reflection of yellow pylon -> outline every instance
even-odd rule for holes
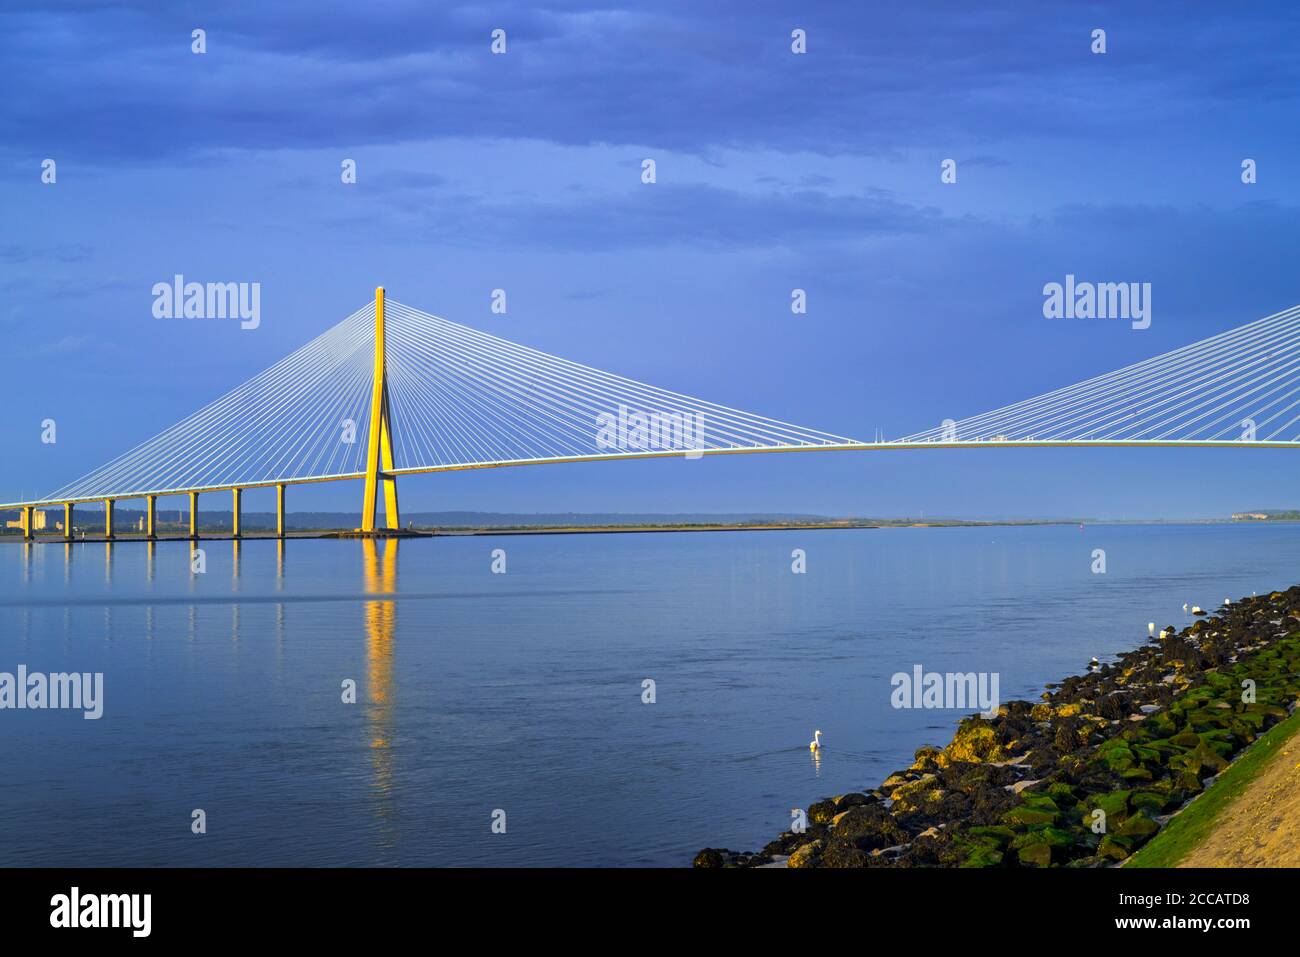
[[[361,530],[372,533],[376,528],[375,516],[379,483],[383,483],[386,527],[393,530],[400,527],[396,480],[391,473],[394,466],[392,436],[389,413],[389,402],[386,376],[384,287],[377,287],[375,302],[375,357]]]
[[[371,749],[376,776],[376,788],[384,793],[390,790],[393,769],[390,737],[392,714],[393,643],[395,627],[395,602],[391,600],[372,600],[366,602],[365,623],[367,639],[368,687],[371,704],[370,715],[372,727]],[[381,545],[372,539],[362,541],[364,578],[367,593],[373,595],[392,595],[396,590],[396,564],[398,540],[386,539]],[[381,560],[379,552],[381,546],[383,551]]]

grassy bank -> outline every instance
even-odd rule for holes
[[[1208,789],[1178,814],[1144,847],[1125,863],[1125,867],[1158,868],[1174,867],[1209,837],[1224,810],[1242,797],[1292,736],[1300,731],[1300,709],[1263,735],[1223,772]]]

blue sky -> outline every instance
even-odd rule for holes
[[[49,492],[143,440],[249,377],[359,307],[381,283],[394,298],[482,330],[680,392],[855,438],[908,434],[1107,371],[1298,303],[1296,206],[1300,201],[1298,10],[1287,4],[979,4],[722,3],[378,4],[151,3],[85,0],[0,12],[0,331],[7,349],[0,389],[0,501]],[[1300,505],[1288,453],[1229,449],[843,453],[572,465],[405,479],[404,508],[522,511],[786,511],[880,515],[1213,516],[1244,508]],[[178,273],[203,281],[260,281],[262,326],[154,319],[150,288]],[[1085,279],[1152,283],[1153,324],[1044,319],[1041,287],[1070,273]],[[296,491],[291,508],[354,508],[360,490],[349,484]],[[790,314],[790,289],[807,289],[808,315]],[[508,290],[508,315],[488,311],[493,288]],[[356,159],[358,183],[340,184],[340,161]],[[57,420],[58,444],[40,443],[42,419]],[[492,55],[490,32],[505,29],[509,52]],[[192,29],[207,30],[207,53],[190,53]],[[656,159],[658,183],[640,182],[642,159]],[[790,52],[793,28],[807,30],[807,54]],[[940,183],[940,162],[957,160],[957,183]],[[1241,183],[1242,159],[1258,162],[1258,183]],[[57,184],[41,184],[43,159],[57,160]],[[1093,29],[1106,29],[1107,53],[1089,51]]]

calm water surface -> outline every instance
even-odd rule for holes
[[[756,849],[789,825],[791,809],[832,793],[874,786],[923,743],[945,744],[962,712],[894,710],[889,676],[911,670],[999,672],[1003,697],[1038,697],[1043,685],[1146,640],[1146,622],[1183,625],[1183,602],[1204,605],[1300,582],[1300,527],[1291,525],[1099,526],[444,538],[370,544],[354,541],[206,542],[207,573],[192,576],[186,543],[0,546],[0,670],[104,672],[106,713],[96,722],[72,712],[0,710],[0,865],[685,865],[702,845]],[[814,763],[806,746],[815,727],[825,732],[823,756]],[[506,549],[507,574],[491,574],[491,551]],[[207,834],[189,832],[194,808],[207,812]],[[791,552],[807,553],[807,574],[791,574]],[[645,678],[656,681],[657,703],[641,703]],[[491,832],[493,810],[506,811],[507,833]],[[344,679],[356,681],[357,703],[341,702]],[[1106,550],[1106,574],[1091,573],[1098,548]]]

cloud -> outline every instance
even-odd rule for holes
[[[0,13],[0,61],[10,67],[6,109],[0,117],[0,141],[8,150],[100,161],[152,161],[229,147],[302,148],[428,141],[460,136],[541,139],[569,145],[641,143],[703,155],[721,147],[870,154],[915,144],[975,145],[1007,136],[1114,137],[1143,133],[1163,121],[1184,121],[1206,104],[1257,104],[1262,82],[1284,103],[1300,88],[1300,51],[1292,43],[1300,12],[1284,5],[1201,10],[1194,19],[1173,3],[1106,12],[1111,50],[1104,58],[1087,53],[1087,33],[1098,14],[1092,5],[1066,4],[1049,19],[1031,5],[1003,1],[967,10],[944,0],[881,9],[812,1],[794,11],[777,2],[600,4],[568,0],[537,11],[522,3],[430,5],[412,0],[384,5],[322,0],[304,12],[265,3],[214,8],[204,3],[65,2]],[[789,30],[796,23],[809,32],[809,53],[798,57],[789,50]],[[510,52],[498,57],[489,52],[490,31],[506,28]],[[190,32],[198,24],[208,30],[208,53],[190,53]]]
[[[82,335],[69,335],[47,343],[39,343],[34,348],[34,354],[41,356],[51,356],[64,355],[83,351],[87,346],[92,345],[98,347],[100,339]]]
[[[945,216],[935,208],[910,204],[881,189],[842,193],[808,189],[749,192],[702,184],[658,184],[617,193],[574,196],[562,201],[520,197],[504,201],[460,193],[433,196],[421,205],[398,193],[391,198],[388,212],[376,218],[369,212],[347,223],[359,228],[381,220],[385,234],[410,240],[444,241],[460,245],[510,246],[591,251],[659,246],[747,249],[793,246],[812,248],[904,234],[924,234],[969,224],[972,220]]]
[[[27,246],[10,243],[0,246],[0,263],[12,265],[47,262],[70,263],[81,263],[91,258],[93,252],[89,246],[79,243],[72,243],[55,246]]]

